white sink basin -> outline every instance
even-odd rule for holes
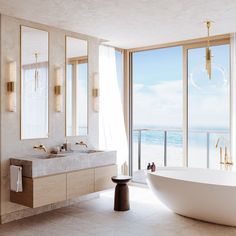
[[[83,150],[75,150],[71,152],[68,152],[56,154],[48,154],[35,156],[36,158],[43,159],[47,159],[58,158],[67,157],[65,156],[70,157],[74,153],[89,154],[100,153],[105,151],[99,150],[85,149]]]
[[[90,150],[76,150],[76,152],[89,154],[101,152],[105,152],[101,150],[92,150],[88,149]]]
[[[60,154],[47,154],[49,155],[45,155],[37,156],[37,158],[45,159],[49,159],[56,158],[66,157],[66,155]]]

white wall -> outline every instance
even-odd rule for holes
[[[56,113],[54,109],[54,95],[53,91],[54,83],[54,71],[55,67],[61,67],[65,70],[65,37],[66,35],[88,40],[89,50],[89,105],[89,133],[88,137],[69,137],[68,140],[73,143],[82,139],[94,147],[98,147],[98,114],[93,112],[92,107],[92,99],[91,95],[92,78],[94,73],[98,72],[98,47],[100,40],[84,35],[70,32],[18,19],[3,15],[1,15],[1,143],[1,148],[0,152],[1,156],[1,217],[2,221],[8,221],[12,217],[12,213],[17,211],[18,218],[41,211],[40,209],[35,210],[16,204],[10,202],[9,177],[9,158],[31,154],[34,152],[33,147],[36,144],[43,144],[47,147],[55,146],[64,142],[65,138],[65,112],[60,113]],[[49,132],[49,138],[45,139],[25,140],[20,140],[20,25],[39,28],[49,32]],[[17,81],[16,85],[17,93],[17,111],[12,113],[6,110],[6,89],[5,89],[7,78],[6,79],[7,62],[13,60],[17,62]],[[63,94],[63,109],[64,107],[65,97]]]

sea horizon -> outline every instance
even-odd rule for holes
[[[184,128],[180,126],[166,126],[150,125],[134,125],[133,128],[133,130],[142,129],[153,129],[168,130],[172,130],[170,129],[177,130],[181,130]],[[207,127],[201,126],[192,126],[188,128],[191,130],[198,130],[202,131],[211,130],[220,130],[218,131],[224,130],[222,131],[226,130],[229,130],[229,127],[217,126],[219,127],[213,127],[205,126]]]

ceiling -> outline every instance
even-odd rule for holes
[[[236,0],[65,0],[26,0],[22,1],[16,0],[0,0],[0,13],[21,18],[28,20],[61,28],[93,36],[107,40],[107,44],[123,48],[131,48],[171,42],[202,37],[206,35],[206,30],[202,22],[208,19],[213,20],[212,35],[222,34],[236,31]]]

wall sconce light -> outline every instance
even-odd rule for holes
[[[8,73],[7,90],[7,110],[10,112],[16,112],[16,61],[12,61],[8,63]]]
[[[62,110],[62,68],[56,68],[56,74],[54,90],[55,98],[55,108],[56,112],[61,112]]]
[[[93,80],[93,87],[92,91],[93,101],[93,108],[95,112],[99,112],[99,82],[98,73],[94,73]]]

